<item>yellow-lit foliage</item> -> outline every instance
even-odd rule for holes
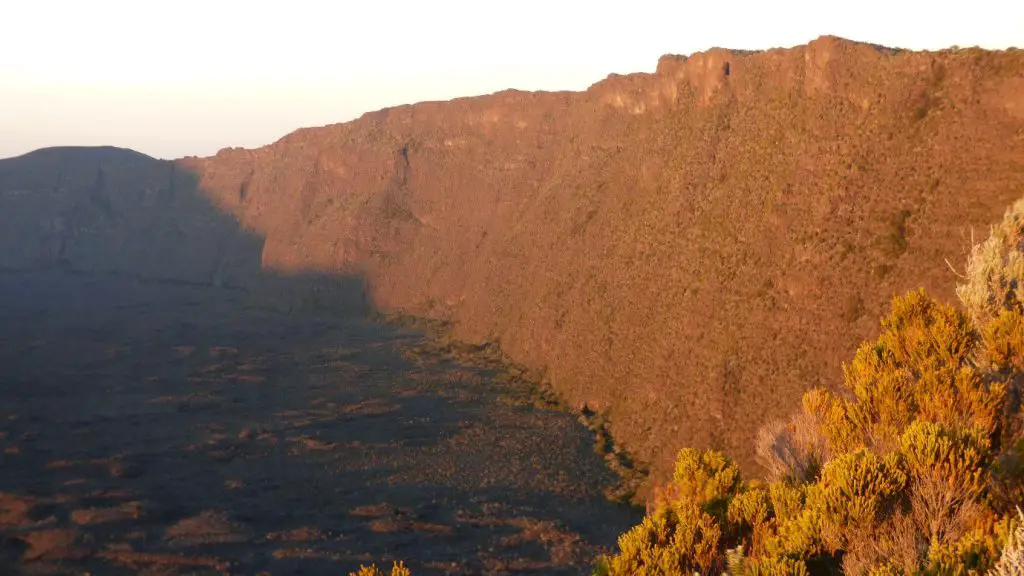
[[[639,524],[619,538],[619,554],[613,557],[602,559],[597,572],[613,576],[689,576],[696,572],[703,574],[714,574],[721,566],[721,554],[719,548],[722,529],[715,519],[692,502],[678,502],[661,504]]]
[[[769,488],[757,482],[752,482],[746,489],[736,494],[729,503],[728,510],[728,522],[744,533],[750,533],[750,551],[754,554],[760,554],[764,549],[766,541],[772,534],[774,525],[772,506]]]
[[[825,552],[825,546],[822,539],[823,533],[820,507],[807,507],[808,493],[812,493],[812,501],[821,501],[816,493],[819,489],[816,484],[806,484],[794,485],[784,481],[777,481],[770,484],[768,488],[773,520],[769,525],[774,531],[765,536],[764,549],[769,556],[779,558],[791,556],[814,556]]]
[[[805,491],[803,485],[793,485],[786,482],[774,482],[768,486],[772,512],[779,521],[787,521],[797,516],[804,507],[805,495]]]
[[[1016,524],[1015,519],[1010,515],[1002,517],[988,515],[971,527],[966,527],[961,535],[944,543],[933,543],[929,550],[927,561],[927,572],[938,574],[981,574],[994,568],[998,561],[1001,551],[1006,544]]]
[[[789,557],[810,558],[829,552],[829,548],[825,542],[821,510],[817,507],[801,509],[797,514],[786,521],[779,523],[776,535],[768,540],[766,550],[770,555],[778,557]],[[812,486],[808,491],[813,494],[817,491],[817,487]],[[817,501],[816,495],[811,501]]]
[[[815,388],[803,396],[801,443],[813,447],[820,437],[824,445],[809,451],[779,450],[779,430],[762,440],[777,458],[764,460],[776,467],[771,483],[744,482],[735,466],[721,453],[684,449],[679,453],[669,497],[643,523],[621,539],[619,555],[605,561],[609,574],[680,574],[727,566],[729,574],[798,574],[842,570],[852,574],[979,574],[993,567],[1009,534],[1015,504],[1024,499],[1024,440],[1020,402],[1024,348],[1024,316],[1011,309],[995,315],[986,325],[975,328],[967,315],[918,291],[897,298],[877,340],[862,345],[844,372],[844,388],[837,393]],[[821,459],[820,467],[801,464]]]
[[[865,446],[885,451],[892,448],[907,426],[918,419],[951,425],[973,424],[990,433],[995,432],[1001,419],[1006,389],[1001,383],[988,384],[973,363],[979,337],[966,315],[950,306],[939,304],[919,290],[894,299],[892,314],[882,321],[882,333],[877,340],[860,346],[852,363],[844,367],[845,387],[852,395],[851,399],[830,398],[826,392],[816,391],[805,402],[823,423],[823,429],[835,451],[842,452]]]
[[[983,361],[988,365],[990,378],[1005,385],[1009,391],[1004,411],[1004,422],[998,442],[1000,449],[994,465],[993,495],[1008,505],[1019,505],[1024,503],[1024,406],[1021,401],[1024,390],[1024,316],[1020,312],[1004,310],[1000,315],[992,320],[982,331],[984,346]]]
[[[983,431],[964,429],[950,429],[932,422],[918,421],[911,425],[902,436],[900,446],[905,464],[912,481],[911,496],[921,529],[935,542],[944,542],[947,535],[957,529],[956,525],[965,521],[964,514],[968,507],[973,506],[986,488],[988,477],[987,471],[990,457],[989,442]]]
[[[1018,311],[1004,310],[983,328],[984,349],[985,359],[989,361],[995,371],[1024,373],[1024,314]]]
[[[739,469],[724,455],[716,451],[700,451],[690,448],[685,448],[679,452],[676,460],[673,477],[673,485],[676,499],[692,501],[706,510],[711,511],[724,510],[729,500],[739,487],[740,477]]]
[[[907,476],[903,470],[898,457],[894,454],[881,458],[866,449],[861,449],[840,456],[824,466],[821,478],[809,495],[807,506],[818,513],[822,520],[823,532],[832,536],[834,551],[843,547],[853,538],[872,534],[873,530],[892,509],[896,499],[906,486]]]
[[[728,511],[728,520],[735,524],[751,528],[765,524],[769,520],[772,509],[772,505],[768,488],[758,483],[752,483],[744,491],[739,493],[729,502]]]
[[[1015,205],[987,241],[975,247],[969,262],[967,281],[956,290],[968,312],[935,301],[920,290],[895,298],[877,339],[864,343],[844,370],[843,387],[836,392],[818,388],[804,394],[801,415],[765,426],[758,438],[758,457],[769,473],[770,483],[745,482],[723,454],[686,449],[679,452],[670,499],[620,542],[620,554],[611,560],[615,574],[674,574],[726,565],[730,576],[803,574],[821,572],[882,576],[902,574],[953,575],[982,574],[1024,576],[1024,514],[1018,522],[1017,509],[1024,501],[1024,199]]]
[[[905,572],[900,568],[890,563],[887,563],[879,565],[873,566],[867,571],[867,576],[904,576]]]
[[[770,557],[751,558],[738,554],[734,554],[730,557],[728,576],[808,576],[807,565],[802,561],[790,558],[770,556]]]
[[[407,568],[405,566],[403,562],[395,562],[388,574],[378,568],[374,565],[367,567],[362,565],[357,573],[350,572],[348,576],[411,576],[411,571]]]

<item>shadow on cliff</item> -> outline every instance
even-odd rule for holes
[[[593,437],[568,414],[534,409],[516,400],[485,370],[460,366],[416,352],[422,335],[362,321],[371,310],[359,275],[286,275],[262,270],[263,239],[211,204],[190,175],[173,164],[119,149],[50,149],[0,163],[0,375],[0,572],[28,569],[106,573],[221,571],[346,574],[364,562],[406,558],[417,574],[480,573],[493,566],[529,567],[516,573],[573,574],[637,520],[635,512],[604,500],[601,489],[616,480],[593,451]]]
[[[0,267],[26,272],[61,271],[78,275],[103,275],[135,282],[159,282],[217,287],[245,292],[255,305],[270,306],[289,313],[304,311],[360,316],[371,312],[362,276],[355,274],[286,274],[262,269],[263,237],[242,227],[234,217],[214,206],[198,186],[196,176],[172,162],[158,160],[130,150],[115,148],[65,148],[44,149],[0,163]]]

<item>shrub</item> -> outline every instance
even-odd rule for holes
[[[717,574],[721,568],[721,555],[719,550],[721,528],[716,520],[691,501],[662,503],[639,524],[619,538],[619,554],[613,557],[600,560],[597,573],[612,576],[689,576],[696,572],[703,574]]]
[[[884,453],[896,449],[902,435],[911,424],[918,420],[943,424],[950,428],[967,427],[981,434],[991,436],[1001,433],[1004,425],[1008,387],[1005,382],[990,378],[978,367],[980,337],[965,314],[930,299],[920,290],[894,300],[892,313],[882,323],[883,332],[876,341],[862,344],[851,364],[844,366],[844,396],[836,396],[822,390],[810,391],[804,398],[804,410],[820,424],[831,450],[836,453],[848,452],[862,446]]]
[[[728,506],[728,502],[736,493],[740,485],[740,470],[724,455],[715,451],[699,451],[688,447],[680,451],[677,457],[669,497],[676,501],[689,501],[719,517],[723,516]]]
[[[908,428],[901,439],[901,452],[912,480],[910,494],[916,527],[932,542],[944,543],[959,533],[959,528],[973,524],[972,515],[979,509],[978,502],[986,487],[988,478],[987,471],[991,456],[987,438],[975,430],[963,429],[951,429],[939,424],[918,421]]]
[[[995,318],[986,325],[983,331],[983,339],[985,347],[985,359],[988,363],[988,367],[994,372],[1009,374],[1018,373],[1024,373],[1024,331],[1024,316],[1021,312],[1004,310]]]
[[[776,480],[810,481],[816,476],[828,453],[826,440],[820,431],[820,427],[807,413],[799,412],[787,422],[774,420],[762,427],[758,434],[756,451],[758,463],[766,470],[769,479]]]
[[[721,453],[688,449],[680,451],[673,479],[643,523],[619,539],[619,554],[603,560],[605,574],[669,575],[726,570],[729,575],[802,575],[814,572],[884,575],[909,574],[961,574],[1024,575],[1024,515],[1015,507],[1024,501],[1024,414],[1021,397],[1024,386],[1024,200],[1015,204],[987,241],[975,247],[969,260],[967,282],[956,289],[967,312],[934,301],[921,290],[895,298],[877,339],[864,343],[847,366],[840,390],[813,389],[803,396],[802,411],[789,420],[770,423],[758,434],[758,459],[768,473],[768,482],[744,482],[735,466]]]
[[[740,492],[730,501],[728,511],[728,522],[735,526],[740,533],[750,533],[749,549],[753,554],[761,554],[765,549],[766,543],[772,532],[774,525],[774,515],[770,492],[767,487],[756,482],[750,484],[745,490]]]
[[[1004,508],[1009,509],[1024,502],[1024,436],[1018,432],[1017,436],[1012,438],[1004,444],[1005,448],[998,454],[992,468],[992,475],[990,489],[992,497]]]
[[[978,325],[982,325],[998,315],[1003,310],[1014,310],[1024,313],[1024,198],[1013,205],[1006,213],[1002,222],[993,228],[989,238],[973,248],[968,260],[965,282],[957,286],[957,294],[970,314]]]
[[[386,576],[384,572],[376,567],[374,564],[368,567],[362,565],[357,573],[350,573],[349,576]],[[411,571],[407,568],[405,566],[403,562],[395,562],[387,576],[411,576]]]
[[[807,576],[808,572],[805,563],[791,558],[777,557],[750,558],[743,555],[741,549],[727,550],[728,564],[729,568],[727,574],[729,576]]]
[[[1018,509],[1019,522],[1015,531],[1010,533],[1003,548],[1001,557],[999,561],[993,569],[989,572],[989,576],[1024,576],[1024,513]]]
[[[657,575],[728,570],[728,574],[805,574],[818,569],[856,574],[969,574],[991,569],[999,555],[1012,504],[1023,489],[1024,442],[1012,398],[1021,376],[1020,360],[1024,352],[1020,313],[1005,310],[977,330],[968,316],[917,291],[895,299],[877,340],[863,344],[844,371],[843,387],[837,394],[816,388],[804,396],[802,413],[785,424],[766,426],[759,439],[759,453],[770,474],[770,482],[744,481],[730,460],[716,451],[681,450],[672,480],[645,521],[620,539],[618,555],[603,560],[604,573]]]
[[[888,516],[907,485],[908,477],[897,454],[881,457],[866,449],[860,449],[840,456],[826,465],[821,478],[809,495],[807,506],[816,512],[821,519],[822,532],[832,553],[845,548],[850,542],[875,536],[876,529],[884,518]]]

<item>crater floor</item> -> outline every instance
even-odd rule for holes
[[[603,499],[602,490],[616,480],[593,451],[593,440],[572,415],[532,405],[528,391],[486,368],[465,365],[429,350],[423,335],[324,312],[285,310],[259,304],[242,291],[104,277],[3,273],[0,277],[0,571],[33,574],[344,574],[362,564],[404,559],[416,574],[580,574],[638,518],[634,511]]]

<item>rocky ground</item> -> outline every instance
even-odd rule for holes
[[[529,390],[491,369],[463,364],[431,351],[420,334],[326,313],[287,312],[254,303],[244,291],[98,277],[4,273],[0,283],[0,573],[43,574],[344,574],[364,563],[404,559],[417,574],[580,574],[638,518],[633,510],[608,502],[601,493],[617,480],[594,452],[593,436],[572,415],[531,403]]]

